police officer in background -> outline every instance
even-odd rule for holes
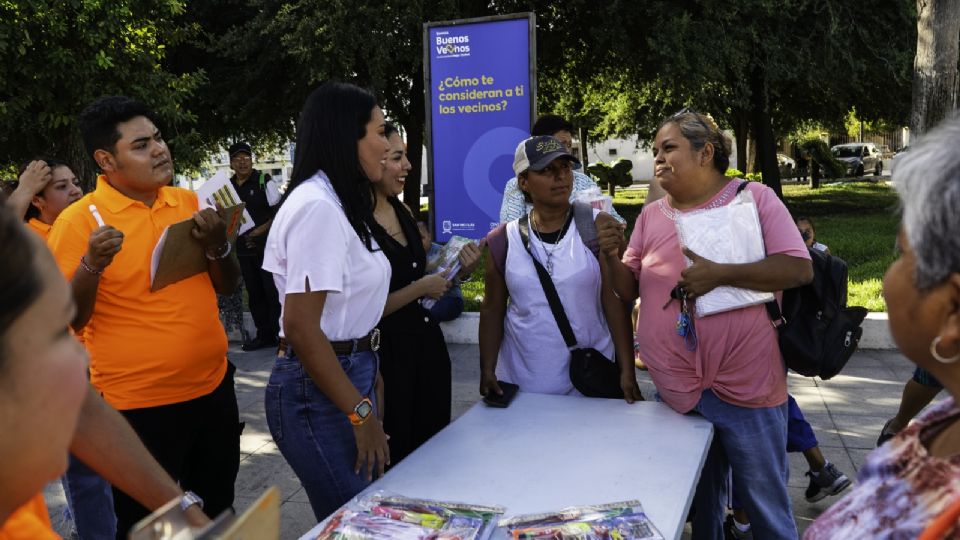
[[[256,336],[242,344],[242,350],[247,351],[278,345],[280,305],[272,274],[262,269],[266,239],[280,198],[279,190],[269,174],[253,169],[252,150],[247,142],[237,142],[229,147],[230,167],[235,173],[230,179],[256,226],[237,238],[237,251],[243,279],[248,292],[249,307],[257,330]]]

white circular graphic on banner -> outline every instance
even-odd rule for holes
[[[501,127],[490,130],[478,138],[469,150],[464,160],[463,175],[464,188],[471,201],[480,209],[485,212],[492,222],[498,221],[502,197],[502,189],[495,188],[490,175],[491,164],[503,157],[507,157],[512,165],[517,144],[529,136],[526,131],[513,127]],[[496,179],[498,184],[505,184],[513,175],[510,169],[506,178]]]

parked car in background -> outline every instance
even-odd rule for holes
[[[882,174],[883,169],[883,165],[880,151],[874,143],[849,143],[835,146],[831,148],[832,155],[845,165],[847,174],[853,176],[863,176],[865,172],[869,171],[878,176]]]

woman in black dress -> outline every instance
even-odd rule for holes
[[[450,286],[450,280],[469,275],[480,260],[480,250],[475,244],[469,244],[460,252],[461,270],[457,276],[425,275],[426,257],[417,225],[410,211],[396,196],[401,193],[411,166],[407,158],[405,146],[395,127],[387,124],[386,133],[390,146],[382,181],[374,184],[374,217],[381,227],[378,242],[389,260],[392,270],[388,299],[379,327],[381,331],[381,373],[384,383],[384,402],[388,405],[384,419],[384,432],[388,433],[392,464],[397,463],[444,427],[450,422],[451,400],[451,366],[443,334],[438,323],[420,303],[422,297],[440,298]]]

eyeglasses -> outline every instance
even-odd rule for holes
[[[675,120],[682,116],[689,114],[693,116],[696,120],[699,123],[709,131],[711,130],[710,126],[703,120],[703,115],[696,110],[690,107],[684,107],[671,115],[667,120]]]
[[[565,160],[554,162],[539,171],[532,171],[538,174],[549,175],[556,177],[558,177],[572,170],[572,163],[567,160]]]
[[[699,115],[700,113],[696,110],[690,107],[684,107],[673,114],[668,118],[675,118],[681,116],[685,114],[690,114]]]

